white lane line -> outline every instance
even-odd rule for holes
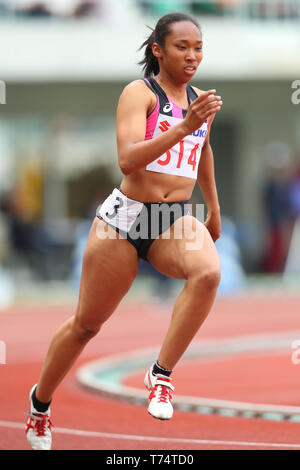
[[[183,443],[188,444],[211,445],[230,446],[259,447],[282,448],[291,448],[300,449],[300,444],[276,443],[233,441],[206,440],[165,437],[145,436],[109,433],[92,431],[70,429],[57,427],[53,429],[53,433],[90,437],[114,439],[132,440],[139,441],[170,443]],[[21,423],[6,421],[0,421],[0,427],[19,429],[25,430],[25,424]]]

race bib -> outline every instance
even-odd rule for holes
[[[200,128],[190,135],[187,136],[170,149],[164,154],[146,166],[146,170],[196,179],[202,149],[207,134],[208,128],[206,121]],[[156,126],[153,137],[155,137],[166,131],[181,121],[181,119],[160,114]]]
[[[102,219],[106,222],[122,231],[128,233],[135,221],[137,217],[143,209],[143,203],[126,197],[122,192],[115,188],[112,193],[103,203],[97,211],[97,215],[100,215]]]

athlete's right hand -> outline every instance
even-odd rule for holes
[[[215,96],[216,90],[210,90],[203,93],[194,100],[189,107],[187,114],[185,118],[182,122],[182,124],[187,134],[192,133],[201,127],[206,120],[208,118],[216,113],[220,110],[223,103],[220,96]]]

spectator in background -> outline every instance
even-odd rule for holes
[[[267,146],[266,162],[268,175],[264,184],[263,191],[263,204],[267,221],[267,241],[262,266],[263,272],[274,273],[282,272],[285,264],[290,236],[292,218],[290,204],[291,172],[291,168],[290,149],[284,144],[280,142],[273,142]]]
[[[74,11],[73,15],[74,17],[79,18],[98,15],[101,10],[101,4],[100,6],[99,0],[81,0],[75,8]]]
[[[39,159],[32,157],[25,161],[23,166],[19,165],[19,173],[15,187],[12,191],[2,196],[0,207],[5,217],[8,229],[9,240],[11,251],[12,268],[15,270],[21,267],[27,269],[32,274],[36,275],[40,278],[44,279],[48,277],[46,262],[46,258],[50,252],[53,241],[48,233],[45,229],[42,222],[43,202],[42,198],[43,194],[43,174],[42,169],[39,165]]]
[[[14,193],[13,193],[2,196],[1,204],[1,210],[5,216],[8,227],[8,233],[10,244],[12,249],[19,259],[29,265],[31,264],[31,258],[34,247],[34,224],[31,223],[23,218],[20,210],[20,206],[17,195]]]
[[[300,217],[300,168],[299,166],[291,182],[289,193],[289,199],[291,214],[294,220],[294,221]]]
[[[52,14],[50,10],[45,3],[46,2],[39,1],[41,2],[31,2],[27,5],[23,7],[20,7],[16,9],[16,14],[22,15],[30,17],[45,17],[47,18],[52,16]]]

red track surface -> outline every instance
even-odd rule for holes
[[[170,310],[156,304],[135,304],[124,301],[96,338],[86,348],[84,352],[57,391],[53,401],[52,414],[54,424],[58,432],[54,433],[53,449],[100,449],[119,450],[166,449],[170,450],[199,449],[300,449],[300,423],[268,421],[260,419],[232,418],[175,411],[173,419],[168,422],[157,421],[149,415],[144,407],[120,402],[94,395],[82,388],[77,382],[75,374],[78,366],[97,358],[160,345],[168,325]],[[50,340],[57,327],[74,312],[74,305],[62,307],[16,307],[0,313],[0,339],[6,343],[7,352],[6,365],[0,365],[0,450],[28,449],[24,431],[20,423],[25,422],[24,411],[28,411],[28,391],[38,378],[42,362]],[[175,393],[264,403],[300,405],[299,387],[300,383],[299,373],[300,367],[291,363],[292,349],[263,354],[255,353],[196,362],[179,365],[174,372]],[[224,338],[260,333],[295,331],[295,340],[299,331],[299,299],[245,299],[218,299],[209,317],[196,338]],[[126,383],[141,387],[143,377],[139,374],[129,378]],[[75,435],[71,430],[89,431],[88,435]]]

